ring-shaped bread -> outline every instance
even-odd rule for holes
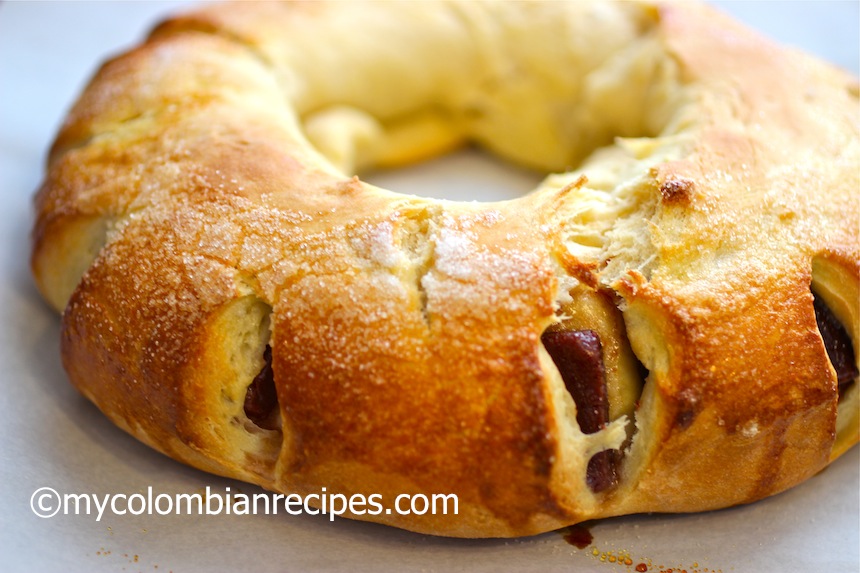
[[[62,357],[71,381],[121,428],[176,460],[281,492],[379,495],[388,511],[399,494],[457,494],[459,515],[405,515],[357,505],[345,515],[444,536],[511,536],[537,533],[587,519],[637,512],[688,512],[748,502],[789,488],[819,471],[858,440],[858,329],[860,140],[857,79],[811,57],[773,44],[704,5],[692,4],[449,1],[216,5],[167,20],[142,45],[104,64],[69,114],[51,152],[46,180],[38,195],[32,266],[43,296],[62,313]],[[352,176],[365,169],[401,165],[448,151],[471,141],[513,162],[552,173],[536,190],[516,200],[485,204],[450,202],[391,193]]]

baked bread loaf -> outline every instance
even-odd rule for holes
[[[280,492],[380,495],[387,510],[399,494],[457,494],[459,515],[349,512],[345,515],[444,536],[525,536],[589,519],[639,512],[692,512],[745,503],[785,490],[819,471],[858,441],[857,345],[860,340],[860,134],[857,78],[799,52],[775,45],[706,6],[688,3],[449,2],[252,3],[208,6],[167,20],[140,46],[104,64],[70,112],[51,150],[46,178],[37,196],[32,267],[42,295],[62,313],[62,359],[72,383],[122,429],[178,461]],[[393,194],[354,175],[430,157],[472,142],[510,161],[550,173],[535,191],[515,200],[482,205]]]

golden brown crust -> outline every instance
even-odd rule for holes
[[[859,356],[860,154],[856,79],[813,59],[775,45],[697,4],[475,3],[377,3],[370,5],[315,3],[211,6],[164,22],[142,46],[105,64],[70,113],[52,149],[46,180],[38,194],[32,270],[45,297],[63,313],[63,361],[72,382],[119,426],[177,460],[281,492],[382,494],[387,508],[402,493],[455,493],[460,515],[350,515],[425,532],[466,537],[526,535],[597,517],[645,511],[698,511],[752,501],[798,484],[857,442],[860,405],[856,380],[842,398],[815,319],[810,288],[821,294],[848,331]],[[477,141],[513,160],[556,172],[534,192],[513,202],[479,205],[396,195],[341,173],[363,165],[392,164],[437,152],[465,140]],[[540,337],[552,324],[613,335],[604,356],[616,397],[639,389],[627,343],[649,372],[637,408],[590,435],[579,430],[575,405]],[[259,429],[243,410],[244,392],[262,366],[263,346],[271,344],[281,429]],[[617,486],[596,494],[586,484],[586,466],[603,449],[624,449]],[[571,296],[601,303],[567,304]]]

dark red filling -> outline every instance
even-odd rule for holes
[[[272,354],[271,347],[267,345],[264,352],[264,365],[247,389],[244,404],[244,410],[247,417],[258,426],[265,429],[278,429],[277,418],[278,402],[272,366]]]
[[[568,331],[547,331],[542,336],[542,342],[559,370],[566,387],[577,405],[577,422],[584,433],[594,433],[605,427],[609,420],[609,406],[604,364],[602,354],[602,346],[599,335],[594,330],[572,330]],[[617,450],[608,450],[594,455],[589,461],[586,476],[587,483],[593,492],[601,492],[615,485],[618,479],[617,470],[620,454]]]
[[[819,331],[821,335],[829,358],[836,372],[839,395],[841,396],[858,375],[855,355],[851,339],[845,328],[838,320],[822,299],[813,293],[814,301],[814,308]]]

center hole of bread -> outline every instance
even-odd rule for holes
[[[490,202],[509,200],[523,196],[537,187],[545,175],[506,162],[478,149],[468,148],[447,155],[397,169],[378,170],[361,174],[361,179],[375,185],[399,193],[446,200]]]

